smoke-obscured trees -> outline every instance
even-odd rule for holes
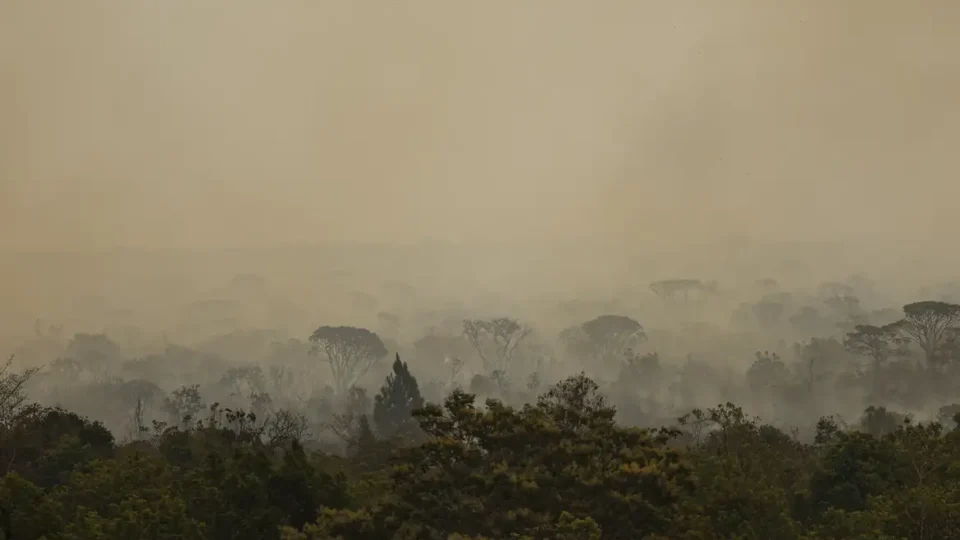
[[[780,322],[785,310],[785,304],[781,301],[766,297],[752,306],[752,312],[756,320],[762,328],[768,329],[776,327]]]
[[[198,412],[204,408],[201,395],[199,389],[199,385],[194,384],[189,386],[185,385],[173,391],[169,397],[165,399],[163,407],[170,417],[174,425],[188,425],[195,419]]]
[[[520,344],[531,332],[530,328],[511,318],[503,317],[489,320],[463,320],[463,334],[474,348],[482,360],[485,370],[489,373],[499,372],[505,376],[509,371],[517,348]]]
[[[425,363],[427,365],[443,365],[450,369],[451,383],[463,365],[464,359],[469,357],[473,349],[463,335],[443,335],[430,333],[416,340],[413,344],[416,361]]]
[[[346,326],[337,327],[321,326],[308,339],[313,344],[315,353],[322,353],[330,366],[337,394],[341,394],[350,388],[377,362],[386,356],[387,350],[378,335],[366,329]]]
[[[123,359],[123,354],[119,346],[104,334],[93,334],[77,333],[67,345],[65,353],[66,358],[72,359],[80,369],[90,372],[95,380],[102,380],[106,378],[107,373],[114,365],[118,365]]]
[[[903,306],[904,318],[897,324],[905,339],[918,345],[924,352],[926,363],[929,368],[941,368],[948,360],[945,355],[940,354],[941,347],[960,324],[960,305],[936,301],[920,301]]]
[[[889,358],[904,354],[903,347],[903,340],[900,336],[898,323],[881,326],[865,325],[857,325],[853,332],[848,333],[844,340],[844,346],[850,353],[871,358],[874,374],[878,373]]]
[[[755,355],[755,360],[748,370],[746,374],[747,383],[753,391],[761,393],[769,393],[771,389],[775,389],[784,385],[789,381],[790,375],[789,371],[785,364],[776,353],[772,353],[768,351],[758,352]]]
[[[603,315],[562,331],[559,337],[570,355],[576,357],[582,361],[594,362],[599,361],[607,363],[624,361],[628,351],[634,350],[641,344],[646,341],[646,334],[640,323],[629,317],[618,315]]]
[[[373,439],[373,434],[369,424],[368,415],[371,409],[371,401],[364,389],[356,387],[350,387],[345,396],[342,412],[333,414],[332,420],[324,427],[332,432],[346,444],[348,450],[356,451],[361,444],[362,439]]]
[[[704,282],[694,279],[674,279],[670,280],[664,280],[651,283],[648,287],[659,297],[670,303],[684,303],[712,295],[716,295],[718,290],[718,285],[714,282]]]
[[[837,371],[838,366],[830,364],[844,358],[845,348],[839,341],[833,338],[819,338],[815,337],[804,343],[797,343],[797,355],[801,365],[801,376],[807,388],[808,392],[813,393],[816,384],[827,379],[833,371]]]

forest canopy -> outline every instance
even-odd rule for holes
[[[832,317],[839,332],[756,353],[737,379],[706,361],[673,359],[650,349],[657,336],[632,317],[615,314],[595,316],[558,332],[554,349],[534,325],[510,317],[464,318],[459,335],[430,333],[405,346],[361,327],[321,326],[305,340],[278,341],[272,333],[236,334],[197,348],[169,346],[155,355],[132,359],[106,334],[77,334],[70,338],[36,324],[37,340],[62,344],[62,354],[43,366],[20,370],[10,357],[0,375],[0,538],[86,539],[91,538],[462,539],[888,539],[960,538],[960,400],[954,390],[960,374],[956,344],[960,306],[942,300],[903,305],[901,318],[887,323],[889,310],[865,311],[859,302],[830,295],[819,310],[785,295],[771,297],[766,283],[758,306],[780,301],[782,310],[751,310],[757,331],[790,334],[780,316],[818,311],[786,323],[823,328]],[[233,339],[250,346],[273,339],[259,363],[234,363],[214,351],[235,349]],[[560,356],[584,367],[549,384]],[[388,344],[426,357],[411,364],[397,352],[392,363],[384,361]],[[368,373],[384,375],[370,395],[363,383]],[[587,371],[602,373],[619,369],[616,380],[595,380]],[[722,398],[704,406],[705,395]]]

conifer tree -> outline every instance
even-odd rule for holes
[[[393,366],[393,373],[387,376],[386,380],[375,399],[373,418],[376,429],[379,435],[386,438],[414,436],[419,431],[419,427],[412,415],[413,411],[422,407],[424,403],[416,379],[410,372],[406,363],[402,362],[398,353]]]

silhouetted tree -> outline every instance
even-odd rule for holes
[[[373,365],[387,354],[387,350],[378,335],[366,329],[346,326],[337,327],[321,326],[308,338],[314,346],[314,352],[322,352],[330,366],[334,380],[336,392],[340,394],[352,387]]]
[[[646,340],[646,335],[642,326],[636,321],[629,317],[618,315],[602,315],[564,331],[560,336],[569,353],[575,356],[579,356],[581,360],[594,361],[622,361],[627,351],[633,349]]]
[[[0,368],[0,428],[16,419],[27,402],[27,396],[24,387],[31,377],[37,372],[39,368],[33,368],[18,372],[12,369],[14,357],[10,356],[6,362]]]
[[[425,402],[421,396],[416,378],[410,372],[406,363],[402,362],[398,353],[393,366],[393,373],[389,374],[374,401],[373,418],[377,432],[380,436],[388,438],[398,437],[409,437],[417,431],[417,424],[411,413],[422,407]]]
[[[942,364],[942,360],[937,351],[949,333],[953,331],[960,323],[960,305],[936,301],[922,301],[903,306],[904,318],[897,324],[906,339],[920,346],[924,353],[927,366],[933,368],[939,368]]]

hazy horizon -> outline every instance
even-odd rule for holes
[[[952,276],[960,257],[951,249],[957,190],[954,152],[959,121],[960,66],[953,60],[960,4],[945,1],[725,2],[562,1],[518,4],[345,2],[116,2],[48,3],[13,0],[0,4],[0,240],[5,311],[31,311],[38,289],[66,303],[67,282],[99,282],[100,294],[124,303],[105,262],[79,269],[39,268],[17,259],[26,252],[163,252],[370,243],[382,245],[514,245],[530,250],[479,260],[476,252],[459,248],[441,262],[407,261],[407,272],[437,275],[431,284],[484,277],[505,295],[526,286],[618,290],[673,273],[712,279],[764,277],[796,256],[780,246],[823,244],[844,246],[804,261],[825,277],[860,271],[891,277],[912,272],[899,287]],[[211,259],[148,271],[227,275],[249,271]],[[280,277],[303,271],[276,263]]]

